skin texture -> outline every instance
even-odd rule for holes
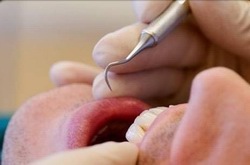
[[[169,108],[164,112],[159,115],[149,128],[140,143],[139,148],[139,158],[138,163],[146,165],[171,164],[177,165],[210,164],[218,164],[222,165],[235,164],[239,164],[246,165],[250,163],[250,144],[249,140],[250,134],[250,105],[249,101],[250,95],[250,87],[246,81],[242,79],[239,75],[232,71],[224,68],[215,68],[203,72],[198,75],[193,82],[190,99],[187,105],[179,105]]]
[[[41,94],[31,99],[24,104],[17,112],[12,119],[6,133],[3,152],[3,164],[7,165],[10,164],[26,164],[37,159],[51,154],[64,148],[65,148],[64,144],[57,143],[57,141],[62,140],[61,137],[62,132],[59,128],[71,110],[81,106],[85,102],[92,100],[91,91],[91,87],[88,85],[70,85],[72,86],[67,86],[50,91],[45,94]],[[57,95],[62,97],[56,97]]]
[[[5,142],[4,159],[4,164],[8,164],[8,161],[14,160],[20,163],[26,158],[36,160],[40,157],[41,151],[45,155],[53,155],[39,162],[43,164],[52,164],[56,162],[66,164],[69,162],[76,164],[87,163],[94,164],[98,163],[100,159],[92,159],[90,154],[98,154],[102,160],[110,164],[121,164],[129,162],[131,165],[135,165],[136,159],[138,164],[181,164],[185,165],[192,164],[220,164],[224,165],[233,164],[250,164],[249,153],[250,144],[249,140],[250,132],[249,122],[250,116],[250,105],[249,101],[250,95],[250,88],[247,82],[234,72],[225,68],[214,68],[200,73],[195,78],[192,84],[192,88],[189,102],[185,105],[180,105],[172,106],[161,112],[151,125],[145,128],[146,133],[142,140],[137,142],[138,148],[134,145],[127,143],[106,143],[93,147],[65,152],[54,155],[48,150],[61,148],[58,137],[56,142],[52,140],[56,130],[53,130],[53,123],[59,117],[48,118],[45,123],[42,123],[34,112],[29,108],[26,113],[18,112],[23,114],[17,115],[15,121],[23,121],[18,123],[14,122],[11,123],[12,131],[7,131],[7,137],[16,137]],[[69,90],[71,94],[73,90],[80,91],[78,87],[83,88],[83,85],[78,86],[73,85],[73,88],[66,86],[62,88],[66,91]],[[52,122],[50,129],[46,128],[48,134],[44,134],[45,130],[44,126],[48,122]],[[53,114],[50,108],[46,108],[43,113],[49,116]],[[113,153],[119,151],[121,155],[114,154],[118,157],[112,157]],[[18,132],[23,125],[27,127]],[[68,113],[62,112],[60,114],[64,116]],[[39,150],[35,150],[36,146],[40,146]],[[7,154],[14,150],[14,154]],[[103,154],[103,146],[105,149],[105,154]],[[44,146],[49,147],[44,151]],[[27,114],[33,115],[27,118]],[[25,134],[19,134],[22,130]],[[22,154],[21,160],[18,154]],[[47,100],[48,95],[43,99]],[[43,132],[42,136],[39,132]],[[15,144],[19,141],[19,145]],[[130,156],[124,157],[126,155]]]
[[[99,74],[101,70],[100,68],[95,67],[87,65],[77,62],[63,61],[61,61],[56,63],[51,67],[50,72],[50,77],[52,82],[57,86],[62,86],[73,83],[83,83],[87,84],[92,85],[93,81],[97,74]]]
[[[167,109],[163,112],[158,117],[147,131],[147,132],[139,145],[139,149],[140,147],[139,153],[138,164],[141,165],[150,165],[163,164],[167,164],[169,163],[171,147],[174,136],[175,133],[183,116],[184,112],[186,108],[186,105],[178,105]]]
[[[171,159],[170,164],[246,164],[250,164],[250,143],[249,139],[250,135],[250,106],[249,102],[250,94],[250,88],[247,82],[245,81],[232,71],[222,68],[217,68],[202,73],[197,76],[194,81],[191,93],[191,96],[186,113],[176,133],[171,153]]]
[[[102,73],[96,78],[93,87],[93,93],[95,98],[100,98],[129,95],[147,100],[159,100],[159,104],[171,104],[188,101],[186,112],[175,131],[175,135],[168,137],[163,131],[164,125],[155,126],[160,120],[152,124],[152,129],[155,128],[158,134],[150,135],[150,128],[141,144],[141,149],[145,148],[153,154],[163,152],[164,155],[159,154],[153,155],[154,158],[141,155],[139,161],[146,162],[155,162],[154,159],[158,159],[167,164],[226,164],[249,164],[250,150],[249,138],[250,134],[249,120],[250,116],[249,107],[249,52],[249,2],[245,1],[190,1],[193,17],[186,21],[161,43],[157,47],[147,50],[127,65],[113,68],[114,73],[110,77],[113,92],[110,92],[104,82]],[[155,15],[162,10],[164,2],[154,6],[152,13],[146,12],[152,5],[150,1],[145,1],[142,8],[139,4],[136,9],[138,15],[139,23],[124,28],[116,32],[109,34],[100,41],[95,48],[93,57],[100,66],[105,67],[107,63],[123,58],[129,53],[136,43],[140,30],[144,27],[146,22],[150,22]],[[233,71],[223,68],[217,68],[209,70],[205,70],[196,76],[200,71],[213,66],[225,66],[234,70],[240,74],[238,75]],[[157,146],[168,146],[171,142],[171,148],[167,147],[153,148],[153,142],[158,143]],[[65,80],[61,73],[61,80],[57,82],[58,78],[54,80],[56,83]],[[159,138],[159,133],[167,136]],[[76,70],[74,72],[82,73],[82,70]],[[135,90],[131,94],[131,89],[141,89]],[[69,79],[76,81],[75,77]],[[99,73],[99,71],[92,74],[94,75]],[[149,140],[153,138],[158,140]]]
[[[122,122],[126,122],[128,126],[133,122],[134,118],[144,110],[150,107],[148,105],[136,99],[130,98],[114,98],[98,100],[93,100],[91,93],[91,86],[82,84],[73,84],[67,86],[61,87],[41,94],[32,98],[19,108],[17,112],[12,119],[6,133],[3,152],[3,164],[7,165],[22,164],[26,164],[52,154],[62,151],[85,147],[93,144],[92,139],[101,130],[109,130],[113,130],[112,134],[110,136],[114,139],[108,138],[106,133],[103,137],[107,140],[115,140],[114,137],[118,136],[122,137],[118,140],[125,140],[125,134],[120,135],[116,132],[126,132],[127,128],[123,125],[119,125],[115,127],[125,127],[120,131],[115,130],[114,131],[114,126],[106,127],[106,123],[114,121],[122,123]],[[120,148],[128,146],[128,150],[134,147],[126,143],[122,145],[109,143],[106,147],[111,146],[110,151],[107,150],[106,156],[110,155],[118,149],[115,148]],[[92,149],[95,151],[98,153],[98,149]],[[133,155],[131,159],[137,157]],[[127,153],[126,149],[123,153]],[[87,154],[85,158],[89,158]],[[135,151],[130,154],[137,152]],[[131,160],[132,162],[136,160]]]

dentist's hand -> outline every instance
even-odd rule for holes
[[[106,165],[136,165],[137,158],[138,154],[138,148],[134,144],[126,142],[122,143],[109,142],[97,145],[86,148],[78,149],[70,151],[63,152],[46,158],[31,165],[54,165],[58,164],[63,165],[84,165],[82,164],[93,165],[99,164]]]
[[[92,84],[95,78],[101,71],[101,69],[96,67],[95,67],[85,64],[77,62],[67,61],[61,61],[56,63],[51,67],[50,72],[50,76],[53,83],[57,86],[61,86],[74,83],[79,83]]]
[[[174,31],[156,47],[144,51],[129,63],[112,68],[113,73],[109,74],[109,78],[113,91],[109,90],[105,82],[103,73],[99,74],[96,78],[93,85],[93,95],[97,98],[120,96],[128,95],[147,100],[157,98],[166,104],[169,103],[173,104],[187,100],[191,81],[198,72],[207,68],[215,66],[225,66],[234,70],[249,82],[250,78],[250,46],[250,31],[248,30],[250,26],[250,3],[247,1],[190,1],[192,16]],[[113,33],[106,35],[95,47],[93,55],[94,59],[103,69],[108,63],[122,59],[127,56],[137,43],[141,30],[161,12],[169,5],[171,1],[134,1],[134,6],[139,22],[135,24],[125,27]]]

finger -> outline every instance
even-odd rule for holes
[[[124,73],[133,72],[165,66],[181,67],[185,67],[197,65],[204,60],[204,56],[206,53],[206,45],[207,41],[200,35],[199,31],[190,25],[184,24],[178,28],[156,46],[152,48],[143,51],[135,58],[131,61],[125,65],[116,66],[110,69],[118,73]],[[140,32],[146,25],[139,23],[137,24],[131,25],[108,35],[101,39],[95,47],[93,54],[93,57],[97,64],[104,68],[108,63],[119,60],[125,58],[134,47],[137,43]]]
[[[163,0],[158,1],[158,0],[151,1],[145,0],[147,1],[141,1],[135,0],[131,2],[133,2],[133,6],[137,17],[140,22],[147,23],[151,22],[154,19],[162,12],[167,8],[172,1],[171,0],[167,0],[161,1]]]
[[[73,83],[83,83],[92,84],[93,80],[94,80],[95,76],[101,72],[101,69],[94,67],[81,63],[76,62],[62,61],[64,62],[59,62],[55,64],[51,67],[50,74],[51,79],[53,83],[57,86],[61,86]]]
[[[250,141],[249,143],[250,129],[249,125],[250,123],[250,105],[249,101],[250,95],[250,89],[248,84],[238,75],[234,72],[224,68],[215,68],[202,72],[194,79],[190,99],[187,110],[179,127],[172,145],[171,157],[171,161],[180,164],[198,164],[202,162],[204,164],[237,164],[239,161],[242,164],[250,164],[249,160],[250,154],[249,155]]]
[[[124,96],[129,96],[136,97],[142,99],[146,99],[154,97],[161,97],[170,95],[176,92],[180,87],[183,82],[184,78],[182,71],[173,69],[165,68],[160,68],[156,69],[142,72],[138,72],[130,74],[116,74],[110,73],[108,78],[112,88],[112,91],[110,91],[104,79],[103,73],[97,76],[93,84],[93,94],[95,98],[113,97]]]
[[[192,12],[198,24],[201,28],[204,34],[211,40],[223,48],[224,48],[232,53],[240,55],[245,57],[250,58],[250,46],[249,48],[250,40],[250,34],[249,30],[250,26],[250,5],[249,1],[245,1],[241,0],[235,1],[219,0],[221,1],[190,1],[191,9],[192,7]]]
[[[137,156],[138,154],[138,150],[136,146],[134,144],[126,142],[120,143],[109,142],[107,143],[101,144],[94,146],[93,146],[86,148],[63,152],[55,155],[53,155],[33,164],[34,165],[54,165],[58,164],[65,165],[71,164],[69,165],[81,165],[85,164],[92,165],[100,164],[105,165],[136,165]]]

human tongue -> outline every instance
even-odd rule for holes
[[[186,104],[182,104],[182,105],[171,106],[171,107],[167,109],[158,116],[149,128],[139,145],[139,152],[138,165],[150,165],[169,164],[171,146],[174,135],[176,131],[184,113],[186,108]]]
[[[67,130],[66,135],[66,148],[69,149],[77,148],[96,144],[101,143],[107,141],[115,141],[119,142],[121,141],[125,141],[125,134],[128,128],[133,122],[134,119],[144,110],[149,108],[148,105],[138,100],[133,98],[122,97],[120,98],[112,98],[93,101],[85,104],[81,107],[72,113],[65,125],[68,128],[64,129]]]

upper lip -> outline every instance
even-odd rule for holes
[[[162,112],[154,121],[150,127],[150,133],[146,133],[141,142],[139,147],[140,151],[139,157],[138,159],[138,163],[143,165],[148,164],[152,164],[153,161],[155,165],[156,164],[162,164],[167,163],[169,158],[170,150],[174,136],[178,128],[180,122],[185,112],[185,110],[187,106],[187,104],[181,104],[170,108],[166,111]],[[164,148],[161,147],[164,146]]]

